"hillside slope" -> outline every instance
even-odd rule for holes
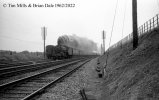
[[[139,45],[137,49],[133,50],[132,49],[132,41],[126,44],[121,48],[121,47],[116,48],[110,51],[109,55],[108,64],[106,67],[106,73],[104,78],[103,89],[103,93],[101,99],[102,100],[159,100],[159,28],[158,28],[140,37],[139,41]],[[104,55],[99,58],[100,64],[102,66],[104,65],[106,57],[106,55]]]

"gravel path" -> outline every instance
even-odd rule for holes
[[[50,88],[38,98],[35,99],[40,100],[79,100],[81,99],[81,95],[79,93],[80,89],[84,88],[85,89],[87,94],[95,96],[96,99],[98,100],[100,97],[101,93],[101,89],[102,79],[98,78],[98,75],[96,71],[95,72],[95,68],[97,60],[98,59],[94,59],[92,60],[86,64],[84,66],[74,73],[72,75],[61,82],[57,84],[57,85]]]

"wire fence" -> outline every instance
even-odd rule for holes
[[[158,14],[152,18],[139,27],[138,28],[138,35],[139,37],[144,34],[150,32],[156,28],[159,27],[159,14]],[[133,38],[133,33],[130,34],[124,38],[113,45],[108,49],[110,50],[119,46],[123,45],[129,41],[131,41]]]

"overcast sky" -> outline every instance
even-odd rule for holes
[[[94,41],[100,45],[102,41],[102,30],[106,30],[106,48],[107,48],[113,22],[113,18],[115,10],[115,7],[117,0],[0,0],[0,50],[8,50],[21,51],[25,50],[32,51],[43,51],[43,41],[41,35],[41,27],[46,26],[47,30],[46,45],[56,45],[58,37],[62,35],[68,35],[75,34],[81,37],[85,37]],[[126,36],[132,32],[132,0],[118,0],[118,3],[116,16],[113,34],[112,39],[111,45],[117,42],[122,38],[122,30],[124,14],[126,8],[124,31],[123,35]],[[138,4],[138,26],[142,25],[145,22],[159,13],[159,0],[137,0]],[[21,7],[17,7],[17,4],[26,4],[24,5],[35,4],[39,5],[50,4],[54,5],[57,4],[75,4],[75,7]],[[16,7],[9,7],[9,4],[16,5]]]

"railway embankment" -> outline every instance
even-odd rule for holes
[[[121,46],[120,46],[111,50],[109,53],[108,58],[108,63],[106,67],[106,71],[103,84],[102,85],[102,92],[100,100],[159,100],[159,28],[147,33],[146,33],[139,38],[139,44],[137,49],[133,50],[132,45],[132,41],[123,45],[121,49]],[[100,66],[102,67],[105,63],[107,53],[99,58]]]

